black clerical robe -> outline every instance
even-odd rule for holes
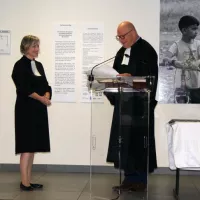
[[[154,86],[150,96],[150,123],[149,136],[148,133],[147,100],[147,94],[143,93],[123,93],[122,97],[121,112],[121,134],[122,138],[121,155],[121,168],[128,172],[132,173],[133,171],[144,172],[147,170],[151,172],[157,167],[156,160],[155,144],[154,133],[154,109],[157,103],[155,99],[158,75],[157,57],[157,53],[149,43],[141,38],[131,47],[130,57],[128,65],[122,65],[123,56],[126,49],[122,47],[117,53],[116,56],[113,67],[119,74],[125,73],[129,73],[133,76],[155,76]],[[112,125],[111,129],[109,145],[107,157],[107,162],[112,162],[116,168],[119,168],[118,140],[119,128],[119,103],[118,105],[119,98],[118,94],[110,93],[105,93],[105,94],[112,105],[114,105],[114,109]],[[149,141],[149,153],[147,148],[145,148],[145,137],[148,137]],[[149,154],[149,165],[147,165],[147,157]]]
[[[48,119],[47,106],[43,104],[39,101],[28,96],[35,92],[39,95],[43,96],[47,92],[51,93],[51,88],[48,83],[46,77],[44,69],[41,63],[35,60],[36,67],[41,76],[37,76],[33,73],[31,65],[31,60],[24,56],[15,63],[12,74],[12,78],[15,84],[17,96],[15,106],[15,154],[29,152],[50,152],[50,143],[49,132]]]

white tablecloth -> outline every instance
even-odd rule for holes
[[[168,144],[169,162],[170,168],[170,169],[174,170],[177,168],[179,168],[187,170],[200,170],[200,122],[178,122],[178,121],[171,125],[167,123]]]

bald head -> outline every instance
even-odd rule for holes
[[[134,29],[132,30],[136,31],[134,26],[131,22],[127,21],[123,21],[125,22],[121,22],[118,26],[118,29],[116,30],[125,29],[129,30]]]
[[[117,29],[117,34],[119,38],[120,43],[124,46],[122,47],[128,48],[132,46],[136,41],[138,39],[138,35],[136,30],[134,26],[131,22],[127,21],[125,21],[120,23]]]

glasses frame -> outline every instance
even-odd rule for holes
[[[127,35],[132,31],[134,30],[132,29],[123,35],[117,35],[115,36],[117,41],[119,41],[121,39],[125,39],[126,35]]]

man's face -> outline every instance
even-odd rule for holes
[[[119,27],[117,31],[117,34],[116,39],[121,43],[124,48],[128,48],[132,46],[135,42],[136,40],[136,35],[134,30],[127,27]]]
[[[192,39],[196,38],[196,37],[198,33],[198,26],[196,25],[193,25],[189,26],[190,27],[184,29],[183,32],[184,35],[190,39]]]

